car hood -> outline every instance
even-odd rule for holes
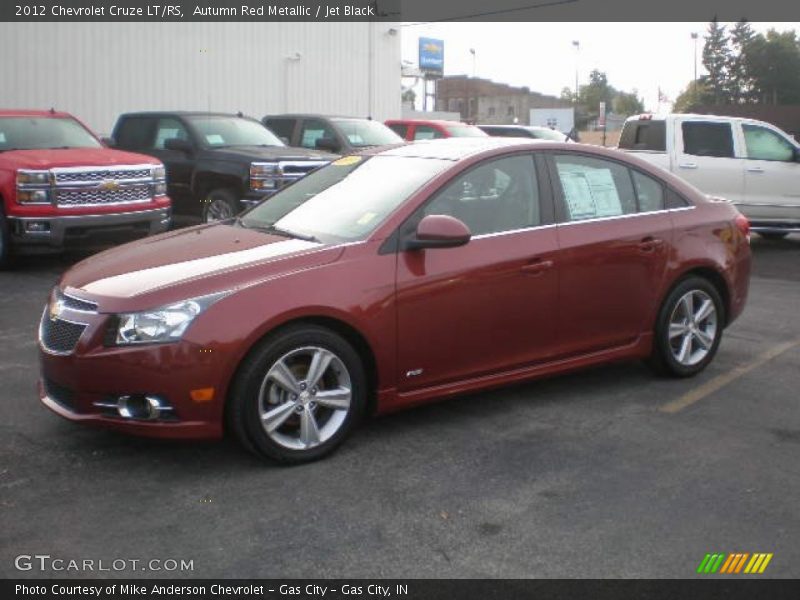
[[[339,156],[309,149],[281,146],[238,146],[226,148],[208,149],[213,155],[222,160],[233,160],[238,162],[248,160],[297,160],[330,161],[335,160]]]
[[[226,224],[212,224],[195,227],[144,239],[99,253],[77,264],[63,275],[59,286],[68,293],[97,302],[102,312],[111,312],[143,310],[189,298],[246,287],[262,281],[335,261],[343,251],[342,247],[273,235]]]
[[[159,160],[140,154],[107,148],[71,148],[69,149],[28,150],[14,150],[0,153],[0,161],[14,168],[45,169],[63,167],[94,166],[109,166],[143,164],[159,164]]]

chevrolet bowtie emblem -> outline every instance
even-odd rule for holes
[[[104,180],[98,185],[98,189],[105,191],[114,191],[118,190],[120,186],[119,183],[113,180]]]
[[[62,313],[64,309],[64,304],[63,300],[59,299],[51,302],[49,310],[49,314],[51,321],[55,321]]]

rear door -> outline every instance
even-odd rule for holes
[[[743,211],[753,220],[790,219],[796,221],[800,220],[800,164],[797,160],[796,146],[777,131],[762,124],[743,122],[742,128],[746,151],[745,168],[745,194]]]
[[[397,273],[399,385],[401,393],[505,370],[545,359],[552,351],[556,336],[557,286],[557,245],[549,196],[542,197],[539,177],[531,153],[484,161],[459,176],[431,198],[402,228],[401,235],[412,234],[420,218],[432,214],[446,214],[462,220],[472,231],[473,237],[466,245],[458,248],[405,251],[398,254]]]
[[[634,343],[650,325],[649,320],[658,302],[672,239],[672,226],[669,214],[665,209],[665,189],[659,180],[612,160],[574,153],[553,153],[550,157],[551,178],[554,183],[556,197],[557,231],[559,247],[559,354],[564,356],[586,353]]]
[[[676,119],[675,136],[676,159],[674,172],[707,194],[724,198],[733,202],[740,202],[744,200],[744,165],[741,159],[744,155],[740,140],[734,127],[735,123],[729,120],[709,118],[700,119],[690,117]]]

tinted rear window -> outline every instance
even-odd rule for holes
[[[682,122],[682,128],[684,147],[684,153],[689,155],[728,158],[734,156],[733,147],[732,129],[730,123],[722,123],[695,121]]]
[[[666,152],[666,122],[662,120],[640,120],[638,121],[629,121],[625,123],[620,139],[619,148],[630,150],[641,150],[661,152]]]

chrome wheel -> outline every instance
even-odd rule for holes
[[[678,301],[670,316],[669,323],[668,344],[673,357],[679,364],[687,367],[697,365],[711,352],[717,335],[718,317],[715,303],[709,294],[702,290],[694,289],[684,294]]]
[[[285,354],[270,367],[260,386],[258,399],[259,415],[262,428],[271,439],[282,447],[294,450],[308,450],[326,442],[341,428],[351,408],[352,398],[352,386],[350,374],[341,359],[332,351],[316,346],[308,346],[295,349]]]
[[[235,216],[234,211],[229,202],[226,199],[209,197],[207,200],[208,204],[206,212],[206,221],[211,222],[225,220]]]

